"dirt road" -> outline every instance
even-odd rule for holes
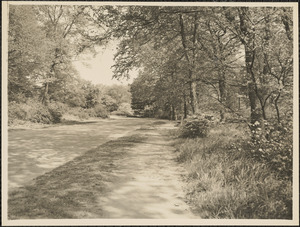
[[[190,211],[188,206],[184,201],[184,195],[182,177],[185,173],[183,167],[174,161],[175,156],[174,151],[170,144],[166,135],[162,135],[158,130],[173,128],[174,124],[170,123],[158,126],[143,128],[138,134],[147,137],[146,141],[135,146],[128,150],[125,158],[118,161],[117,165],[121,171],[116,173],[117,177],[122,180],[119,182],[114,182],[110,185],[111,191],[106,197],[102,198],[100,202],[105,207],[104,212],[104,218],[153,218],[157,219],[178,218],[196,218]]]
[[[48,170],[49,172],[32,181],[25,179],[31,182],[29,186],[20,188],[12,187],[13,191],[9,201],[9,216],[13,219],[26,218],[24,219],[45,218],[99,218],[132,219],[136,218],[149,219],[200,218],[193,215],[185,201],[183,176],[185,172],[183,167],[175,161],[176,155],[173,147],[169,145],[172,142],[166,132],[174,127],[174,123],[147,119],[116,119],[106,122],[102,121],[81,125],[77,128],[73,126],[61,126],[48,129],[41,129],[36,135],[47,135],[51,138],[51,132],[55,132],[54,141],[47,152],[54,151],[56,146],[60,147],[59,160],[55,159],[55,155],[49,156],[45,154],[43,159],[38,155],[46,153],[43,149],[39,151],[37,146],[30,144],[37,154],[32,151],[25,161],[34,160],[29,164],[19,167],[20,171],[31,172],[32,176],[37,175],[29,166],[33,164],[44,171]],[[12,157],[21,157],[16,154],[17,141],[10,141],[10,157],[9,161],[10,169],[16,169],[17,162]],[[10,171],[10,184],[21,185],[25,180],[15,181],[24,174]],[[72,127],[72,135],[76,134],[74,139],[68,140],[67,127]],[[103,144],[83,154],[84,149],[88,149],[96,145],[96,141]],[[104,136],[100,133],[101,129],[108,129],[113,134],[107,133]],[[79,141],[84,141],[84,135],[89,140],[82,145]],[[61,166],[50,171],[56,164]],[[34,138],[38,144],[39,138]],[[128,137],[116,138],[124,135]],[[64,143],[59,141],[65,139]],[[106,143],[107,139],[112,141]],[[74,160],[68,161],[77,156]]]
[[[66,125],[60,125],[52,127],[29,129],[17,129],[9,130],[8,135],[8,185],[9,189],[21,186],[32,179],[65,163],[89,150],[94,148],[110,140],[119,138],[139,128],[143,122],[150,123],[154,120],[146,119],[131,118],[130,120],[116,117],[112,117],[108,119],[80,122]]]

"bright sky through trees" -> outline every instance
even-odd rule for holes
[[[129,80],[125,79],[112,79],[113,74],[111,66],[115,64],[113,59],[116,51],[116,47],[117,43],[114,42],[100,49],[99,53],[95,57],[91,54],[87,55],[83,60],[81,58],[73,63],[82,78],[90,81],[94,84],[113,85],[111,84],[125,85],[130,84],[136,76],[135,72],[132,73],[132,77]]]

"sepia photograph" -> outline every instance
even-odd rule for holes
[[[2,1],[2,150],[2,226],[103,225],[299,225],[299,133],[298,2],[207,2],[53,1]]]

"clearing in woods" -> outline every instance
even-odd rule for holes
[[[33,130],[20,134],[18,130],[10,130],[9,135],[9,192],[8,211],[9,219],[96,218],[132,219],[137,218],[149,219],[198,218],[191,211],[185,200],[184,185],[183,178],[185,171],[183,167],[175,161],[176,155],[171,144],[171,139],[168,135],[167,130],[174,128],[174,123],[167,121],[159,121],[152,119],[120,118],[114,118],[107,120],[102,120],[86,124],[57,126],[48,128]],[[22,143],[27,141],[25,137],[35,132],[35,141],[25,147],[32,152],[17,153],[21,150]],[[48,136],[49,145],[39,135]],[[23,165],[18,165],[23,161],[30,162]],[[30,180],[28,176],[36,178]]]

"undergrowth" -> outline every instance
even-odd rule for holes
[[[87,119],[92,117],[99,118],[105,118],[109,117],[109,114],[105,107],[105,106],[99,104],[94,107],[89,109],[85,109],[80,107],[75,107],[71,108],[65,104],[58,102],[50,102],[47,106],[42,104],[41,102],[35,99],[29,99],[24,103],[10,102],[8,106],[8,125],[10,126],[17,125],[21,123],[23,124],[27,122],[42,124],[50,124],[63,122],[65,118],[77,118],[80,120]]]
[[[292,219],[292,185],[291,178],[283,178],[273,170],[273,166],[268,160],[255,158],[249,149],[249,139],[251,139],[251,135],[247,133],[247,124],[239,124],[224,124],[213,127],[206,138],[183,139],[179,139],[175,145],[178,153],[178,161],[184,163],[188,171],[188,176],[189,186],[187,196],[189,201],[197,214],[204,218],[260,219]]]

